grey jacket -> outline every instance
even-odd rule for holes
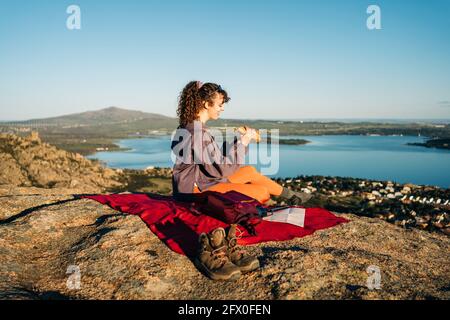
[[[202,191],[220,182],[229,182],[227,177],[234,173],[237,169],[244,165],[245,157],[248,152],[248,146],[243,145],[236,135],[233,137],[233,141],[224,141],[220,148],[209,128],[200,121],[196,120],[183,127],[185,128],[178,127],[175,133],[172,137],[172,159],[174,161],[172,181],[173,193],[175,197],[193,193],[195,183],[200,191]]]

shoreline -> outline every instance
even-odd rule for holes
[[[420,146],[428,148],[433,148],[437,149],[450,150],[450,138],[429,138],[431,139],[423,143],[407,143],[407,145],[416,146]]]
[[[170,134],[159,134],[154,135],[132,135],[110,139],[111,143],[119,149],[121,148],[117,141],[123,140],[136,139],[155,138],[170,137]],[[420,136],[426,138],[430,138],[432,137],[417,135],[389,134],[356,134],[348,133],[346,134],[309,134],[303,136],[369,136],[389,136],[416,137]],[[279,144],[282,145],[304,145],[312,142],[306,139],[296,138],[282,138],[284,137],[288,137],[293,135],[280,135]],[[92,155],[100,151],[96,150],[89,150],[89,153],[83,153],[84,156]],[[115,149],[113,150],[103,150],[104,152],[115,151],[123,151]],[[412,143],[407,143],[404,145],[415,145],[419,146],[419,143],[416,144]],[[130,150],[127,148],[123,148],[124,151]],[[270,137],[267,141],[270,142]]]

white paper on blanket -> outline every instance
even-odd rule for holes
[[[276,211],[270,216],[264,217],[263,220],[270,221],[274,221],[279,222],[288,223],[302,227],[304,227],[304,223],[306,210],[305,208],[301,208],[291,207],[292,208],[287,208],[282,210]]]

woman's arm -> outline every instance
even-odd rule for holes
[[[209,131],[205,131],[203,137],[203,147],[202,160],[200,165],[200,169],[203,175],[212,178],[219,179],[224,178],[224,179],[233,173],[245,163],[245,158],[248,151],[248,145],[245,145],[236,135],[232,141],[224,141],[221,149]]]
[[[245,157],[246,154],[248,154],[248,149],[249,149],[248,145],[250,141],[249,142],[247,137],[243,141],[243,137],[238,138],[237,136],[233,136],[233,141],[225,141],[223,142],[221,150],[222,150],[222,155],[225,157],[230,157],[236,159],[239,154],[240,154]]]
[[[254,129],[246,127],[246,131],[242,134],[241,139],[242,143],[246,146],[252,141],[250,140],[254,140],[258,142],[259,142],[260,138],[259,133]]]

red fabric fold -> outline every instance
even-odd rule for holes
[[[175,252],[189,256],[194,256],[198,242],[198,236],[203,232],[209,232],[219,227],[225,227],[229,226],[221,221],[206,215],[199,215],[192,212],[190,203],[178,202],[171,197],[151,194],[108,194],[104,195],[84,195],[80,197],[95,200],[118,211],[139,216],[147,225],[153,233]],[[320,208],[306,208],[304,228],[286,223],[263,221],[256,225],[256,236],[251,236],[243,227],[238,228],[243,232],[238,244],[247,245],[270,241],[284,241],[312,234],[316,230],[328,228],[338,224],[348,222],[348,220],[334,215],[330,211]]]

